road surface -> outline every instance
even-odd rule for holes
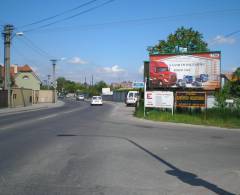
[[[26,195],[65,194],[102,195],[164,195],[211,194],[225,195],[240,194],[240,130],[231,130],[165,123],[157,123],[143,120],[132,117],[133,108],[126,107],[122,104],[107,103],[102,106],[90,106],[88,102],[79,102],[67,100],[63,107],[0,116],[0,195]]]

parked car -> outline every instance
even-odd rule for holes
[[[197,81],[193,81],[195,82],[192,82],[192,86],[198,87],[202,87],[202,82]]]
[[[60,99],[64,99],[64,95],[63,94],[59,94],[61,95],[58,95],[59,100]]]
[[[137,91],[129,91],[126,97],[126,98],[125,102],[127,106],[132,105],[136,105],[139,97],[139,92]]]
[[[187,75],[186,74],[183,78],[183,79],[187,84],[191,84],[193,81],[193,76]]]
[[[84,101],[85,98],[84,95],[77,95],[76,98],[77,101]]]
[[[208,74],[200,74],[200,78],[201,82],[207,82],[208,80]]]
[[[176,84],[178,87],[184,87],[182,88],[186,87],[186,81],[182,79],[179,79]]]
[[[91,104],[92,106],[95,105],[103,105],[102,97],[100,96],[93,96],[91,100]]]

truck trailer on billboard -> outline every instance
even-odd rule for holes
[[[206,52],[204,53],[178,54],[166,54],[150,55],[149,71],[150,83],[150,87],[155,88],[175,87],[176,88],[201,88],[205,90],[215,90],[220,88],[220,74],[221,56],[221,52]]]

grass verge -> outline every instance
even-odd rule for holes
[[[147,109],[145,119],[149,120],[165,122],[183,123],[187,124],[202,125],[213,126],[229,128],[240,128],[240,112],[228,110],[226,110],[210,109],[205,112],[198,112],[194,111],[190,112],[175,112],[173,116],[171,112],[169,111],[164,111],[157,109]],[[135,111],[135,116],[140,118],[144,118],[143,107],[143,105],[140,105]]]

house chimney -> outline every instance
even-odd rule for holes
[[[18,68],[17,64],[12,64],[14,65],[10,65],[12,66],[14,70],[14,74],[17,74],[18,72]]]

